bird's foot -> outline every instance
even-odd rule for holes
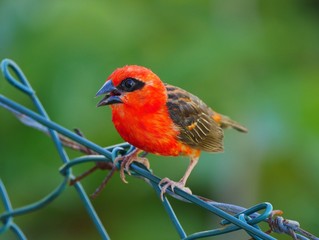
[[[177,187],[186,192],[190,194],[192,194],[191,189],[187,187],[185,187],[185,182],[181,180],[179,182],[175,182],[171,180],[168,178],[163,178],[159,183],[159,185],[161,189],[161,200],[163,201],[166,190],[170,187],[173,192],[174,192],[174,188]],[[163,185],[163,186],[160,185],[164,184]]]
[[[131,153],[127,155],[123,156],[120,156],[115,159],[114,163],[116,163],[119,161],[123,161],[121,162],[120,171],[120,177],[124,183],[129,183],[126,181],[125,174],[125,170],[130,176],[131,174],[131,173],[129,169],[130,165],[134,162],[137,162],[142,164],[148,169],[150,169],[150,164],[147,158],[137,156],[140,152],[140,150],[136,149]]]

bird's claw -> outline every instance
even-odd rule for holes
[[[168,178],[163,178],[159,183],[160,189],[161,187],[161,192],[160,197],[161,195],[161,199],[163,202],[165,191],[170,187],[173,192],[174,192],[175,187],[177,187],[186,192],[190,194],[192,194],[192,193],[190,189],[191,188],[185,187],[185,182],[182,181],[176,182],[173,181]],[[163,185],[163,186],[160,185],[164,184]]]
[[[114,163],[117,163],[118,161],[122,161],[120,167],[120,176],[121,180],[125,183],[129,183],[126,181],[125,170],[129,176],[130,174],[131,176],[130,166],[133,162],[137,162],[142,164],[148,169],[150,169],[150,164],[147,158],[139,157],[138,156],[138,152],[132,152],[131,154],[124,156],[120,156],[115,159]]]

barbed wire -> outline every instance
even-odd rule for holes
[[[86,193],[80,182],[81,179],[97,169],[110,170],[109,174],[102,185],[97,190],[93,195],[94,196],[104,187],[108,180],[119,167],[120,163],[115,161],[118,156],[122,156],[129,153],[135,149],[128,142],[104,148],[84,138],[82,133],[77,130],[73,132],[50,120],[49,117],[37,96],[21,70],[12,60],[6,59],[1,62],[1,69],[6,80],[13,86],[30,97],[38,112],[35,112],[0,94],[0,105],[14,114],[23,124],[41,131],[50,136],[54,143],[63,164],[59,171],[63,178],[62,182],[53,191],[43,198],[29,205],[24,206],[20,208],[13,208],[5,187],[0,178],[0,198],[4,208],[4,212],[0,214],[0,220],[3,224],[0,227],[0,235],[7,231],[11,231],[16,235],[18,239],[27,239],[20,227],[14,223],[14,217],[27,214],[38,210],[48,205],[62,194],[69,184],[73,185],[102,239],[110,239],[106,230],[91,203],[90,199]],[[266,202],[258,204],[248,209],[236,205],[216,202],[201,196],[192,195],[176,187],[174,190],[168,189],[167,194],[188,204],[190,203],[195,204],[218,216],[223,220],[220,223],[222,227],[195,233],[187,235],[175,213],[167,197],[165,196],[162,203],[170,218],[178,234],[181,239],[196,239],[213,236],[221,235],[240,230],[246,231],[253,239],[277,239],[270,235],[272,232],[290,235],[294,239],[299,239],[304,240],[309,239],[313,240],[318,238],[312,234],[300,228],[300,224],[296,221],[285,219],[282,216],[282,211],[274,210],[271,204]],[[142,179],[154,189],[159,199],[161,190],[159,183],[161,179],[155,176],[151,171],[141,164],[137,163],[133,163],[130,167],[131,175]],[[89,171],[77,177],[72,174],[72,168],[88,162],[96,164]],[[85,154],[84,156],[70,160],[63,147],[67,147]],[[259,226],[263,222],[269,225],[269,231],[263,232]],[[14,73],[17,79],[10,73],[10,69]]]

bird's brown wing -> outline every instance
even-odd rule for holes
[[[165,84],[168,98],[167,103],[169,114],[174,123],[180,131],[178,138],[180,141],[194,148],[209,152],[218,152],[223,151],[223,131],[216,122],[212,119],[213,111],[203,102],[197,97],[180,88],[171,85]]]

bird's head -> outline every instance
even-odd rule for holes
[[[135,108],[142,108],[151,111],[166,103],[167,98],[165,86],[157,75],[153,73],[150,69],[140,66],[133,65],[129,65],[121,68],[116,69],[107,79],[105,83],[97,93],[96,96],[105,95],[103,99],[96,105],[98,106],[111,105],[115,107],[124,106]]]

